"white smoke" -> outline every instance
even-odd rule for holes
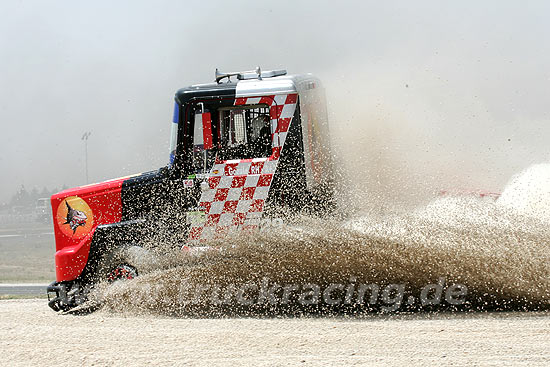
[[[550,222],[550,163],[542,163],[530,166],[522,172],[514,176],[506,186],[497,202],[501,206],[518,214],[533,217],[546,222]]]

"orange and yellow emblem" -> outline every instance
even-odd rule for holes
[[[78,238],[82,237],[89,233],[93,225],[93,214],[91,209],[87,203],[84,200],[77,196],[71,196],[64,199],[57,208],[56,221],[61,231],[69,237]]]

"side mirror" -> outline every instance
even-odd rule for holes
[[[203,149],[208,150],[213,149],[212,127],[211,116],[210,112],[206,111],[201,113],[197,113],[195,119],[195,124],[202,124],[199,128],[195,127],[195,132],[200,134],[200,130],[202,130],[202,141]],[[196,135],[195,141],[200,138]]]

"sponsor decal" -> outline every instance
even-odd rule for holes
[[[58,206],[56,216],[56,221],[62,233],[70,237],[79,238],[83,237],[91,231],[94,219],[92,211],[88,204],[84,200],[77,196],[71,196],[64,199]]]
[[[192,211],[187,213],[187,220],[189,224],[194,225],[203,225],[206,219],[206,216],[204,210],[200,211]]]
[[[236,164],[235,166],[230,165],[226,165],[226,175],[231,176],[235,175],[237,172]]]
[[[250,170],[250,174],[260,174],[261,172],[261,167],[258,165],[251,165]]]

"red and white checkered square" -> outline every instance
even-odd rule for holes
[[[190,229],[188,239],[191,244],[223,236],[230,232],[238,229],[245,230],[252,230],[257,228],[260,222],[265,202],[277,167],[280,154],[293,117],[297,101],[297,94],[286,94],[258,97],[241,97],[236,99],[235,105],[260,104],[267,104],[270,109],[273,150],[272,157],[221,161],[215,163],[207,180],[208,185],[203,191],[198,206],[204,210],[204,220],[201,224],[194,222]]]

